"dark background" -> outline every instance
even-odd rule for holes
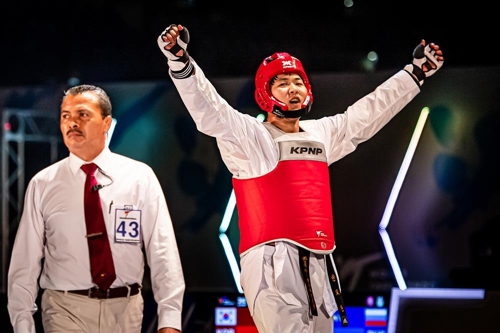
[[[361,63],[369,51],[376,51],[379,57],[376,69],[380,70],[397,68],[410,59],[411,51],[422,38],[440,45],[443,49],[448,67],[488,66],[499,63],[499,58],[493,50],[496,44],[494,11],[491,4],[461,3],[449,1],[425,2],[389,0],[384,1],[356,0],[352,8],[346,8],[342,1],[305,1],[301,2],[256,0],[239,2],[227,1],[174,0],[161,2],[124,0],[78,1],[31,1],[9,1],[2,5],[0,12],[0,86],[64,83],[74,76],[85,82],[104,82],[161,79],[167,76],[165,61],[156,44],[157,36],[171,23],[179,23],[188,27],[193,42],[188,47],[190,53],[211,77],[218,76],[253,75],[261,60],[274,52],[286,51],[302,60],[309,73],[367,71]]]
[[[494,51],[497,31],[492,4],[484,6],[460,5],[453,2],[355,1],[353,8],[345,8],[342,1],[308,1],[297,3],[286,1],[166,1],[162,3],[106,0],[87,2],[40,1],[8,2],[0,7],[0,107],[44,108],[57,113],[62,91],[71,83],[97,83],[107,90],[114,104],[114,112],[119,124],[111,145],[112,150],[145,161],[155,169],[166,192],[176,230],[187,281],[185,312],[196,303],[196,309],[186,332],[210,332],[213,301],[221,293],[234,293],[235,288],[215,235],[231,189],[230,175],[221,163],[214,141],[196,132],[170,82],[165,59],[155,40],[169,23],[183,23],[191,33],[190,53],[226,99],[240,111],[252,113],[257,111],[252,96],[252,78],[262,59],[276,51],[286,51],[301,59],[314,85],[315,98],[314,117],[340,112],[411,61],[411,52],[422,38],[441,45],[446,61],[440,73],[426,82],[421,94],[379,134],[352,154],[332,166],[332,193],[336,217],[337,260],[349,301],[356,291],[387,293],[396,285],[383,251],[376,229],[421,108],[427,104],[433,108],[417,154],[394,214],[392,234],[409,286],[500,289],[492,271],[498,262],[499,221],[495,208],[499,206],[498,147],[500,59]],[[28,148],[26,180],[49,163],[41,148]],[[154,303],[146,282],[145,329],[154,326]],[[368,67],[364,61],[369,51],[376,51],[380,59]],[[10,328],[6,308],[2,304],[1,323]],[[453,133],[454,126],[463,127],[474,127],[467,134]],[[67,156],[65,148],[61,146],[60,157]],[[229,233],[238,233],[233,222]],[[354,276],[361,271],[361,277],[353,284]],[[370,258],[374,263],[358,266]]]

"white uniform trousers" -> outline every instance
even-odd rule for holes
[[[241,283],[251,313],[259,333],[333,333],[333,315],[337,308],[328,278],[324,256],[311,253],[309,270],[312,287],[318,311],[318,316],[311,316],[305,284],[300,270],[298,250],[296,246],[283,242],[276,242],[275,246],[266,245],[251,251],[242,257],[241,264]]]

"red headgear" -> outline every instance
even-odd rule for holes
[[[288,111],[288,107],[286,104],[279,101],[271,94],[270,82],[276,75],[284,73],[295,73],[300,75],[307,89],[307,95],[301,107],[301,114],[297,116],[306,115],[310,110],[313,100],[311,88],[309,80],[299,59],[296,58],[285,52],[278,52],[264,59],[257,71],[255,79],[255,84],[256,88],[255,93],[255,99],[260,108],[265,111],[274,113],[281,117],[286,116],[280,111],[287,112],[291,112],[296,113],[296,111]]]

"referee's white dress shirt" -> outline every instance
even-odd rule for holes
[[[15,331],[30,331],[34,324],[33,317],[38,290],[37,280],[40,274],[40,287],[44,289],[61,290],[75,290],[93,288],[91,279],[84,209],[84,187],[86,175],[80,168],[85,162],[71,153],[69,156],[38,172],[30,181],[26,191],[23,211],[13,248],[8,277],[8,309]],[[104,186],[99,191],[117,277],[111,288],[137,283],[143,284],[144,264],[143,246],[151,272],[152,289],[158,305],[158,327],[168,326],[181,329],[181,314],[185,283],[172,222],[162,188],[152,169],[146,164],[112,152],[107,147],[93,161],[99,168],[95,175],[99,183]],[[129,213],[140,224],[124,225],[119,217]],[[40,262],[45,259],[43,267]]]

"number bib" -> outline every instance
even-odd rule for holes
[[[130,209],[124,208],[126,209],[115,209],[115,238],[114,236],[116,242],[135,243],[141,243],[141,210],[136,210]]]

